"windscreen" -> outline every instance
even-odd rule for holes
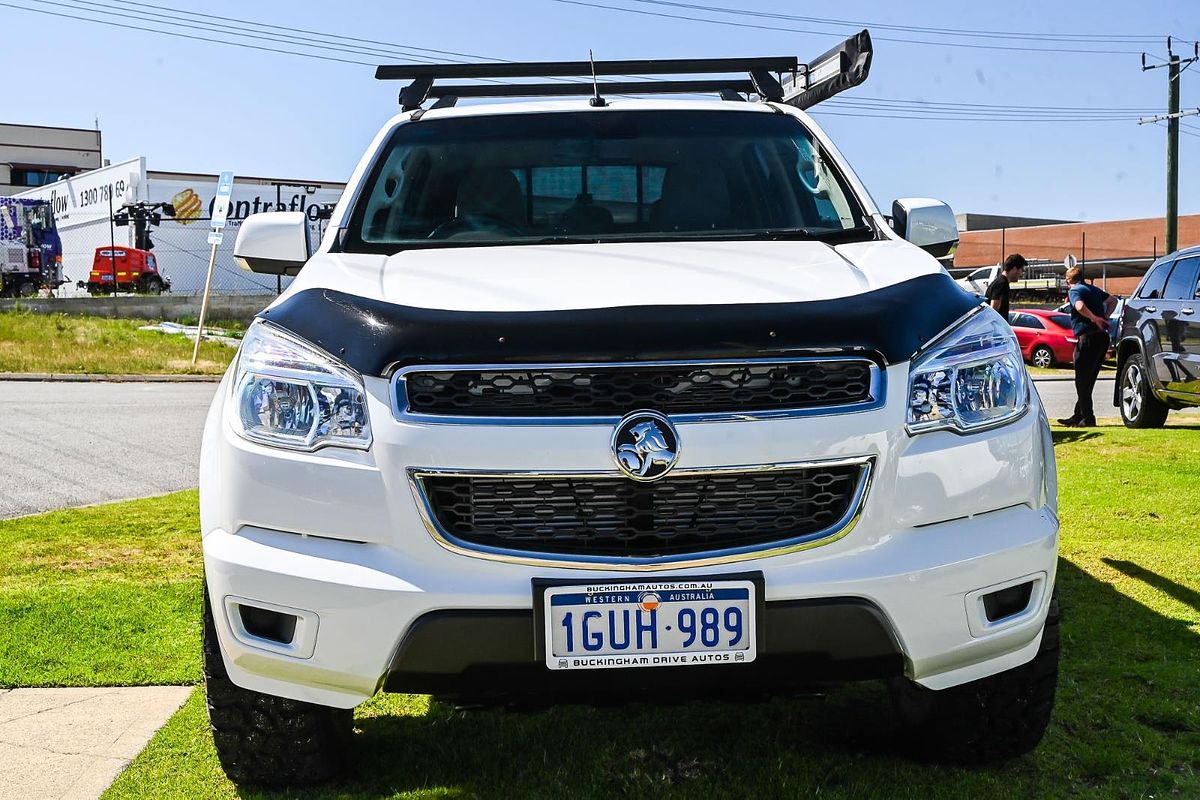
[[[751,111],[600,111],[483,116],[420,121],[399,126],[380,153],[350,219],[342,246],[347,251],[394,252],[405,248],[548,242],[654,240],[714,238],[871,238],[860,207],[838,171],[800,121],[787,115]]]

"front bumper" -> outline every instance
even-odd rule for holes
[[[591,701],[617,671],[636,684],[665,680],[669,673],[729,682],[723,671],[754,666],[653,668],[576,673],[552,685],[535,654],[532,581],[538,579],[593,581],[622,576],[602,568],[503,562],[447,550],[426,531],[406,479],[408,467],[605,469],[605,426],[569,426],[553,430],[554,452],[530,446],[530,428],[402,424],[390,416],[385,382],[367,381],[375,440],[371,451],[282,452],[243,441],[224,419],[225,385],[218,392],[206,429],[201,472],[201,512],[206,576],[225,664],[234,683],[256,691],[339,707],[352,707],[382,688],[472,697],[484,686],[500,694],[573,687],[568,682],[592,675]],[[684,458],[697,465],[756,464],[802,459],[870,456],[879,465],[861,517],[851,533],[814,549],[721,565],[669,568],[639,576],[672,578],[760,571],[768,610],[760,642],[768,681],[788,673],[798,680],[903,674],[932,689],[946,688],[1020,665],[1037,653],[1056,569],[1058,521],[1054,509],[1053,457],[1036,393],[1029,414],[1008,426],[964,437],[944,431],[911,437],[903,431],[902,402],[857,415],[679,426],[688,443]],[[229,610],[236,599],[302,615],[293,645],[283,649],[235,630]],[[1027,609],[995,624],[983,619],[979,592],[1029,580],[1036,584]],[[907,364],[889,369],[891,386],[906,385]],[[485,621],[445,628],[446,617]]]

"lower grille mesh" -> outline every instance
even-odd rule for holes
[[[652,483],[640,483],[620,477],[553,477],[539,478],[425,475],[419,478],[434,519],[443,532],[465,543],[508,550],[564,555],[626,557],[668,556],[768,544],[821,533],[846,516],[865,468],[861,463],[753,472],[673,475]]]

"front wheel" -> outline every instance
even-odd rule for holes
[[[1169,411],[1168,407],[1154,396],[1150,382],[1149,374],[1142,356],[1137,354],[1130,356],[1122,366],[1120,381],[1120,408],[1123,424],[1129,428],[1159,428],[1164,425]]]
[[[1053,351],[1048,347],[1044,345],[1034,348],[1031,354],[1031,361],[1035,367],[1048,368],[1053,366],[1054,360]]]
[[[216,633],[212,607],[206,589],[204,600],[203,655],[205,686],[211,727],[218,758],[227,776],[236,784],[267,785],[307,785],[327,780],[337,775],[345,767],[352,730],[352,709],[339,709],[277,697],[244,689],[234,684],[227,674]]]
[[[895,706],[907,730],[907,742],[919,757],[938,762],[960,764],[978,764],[1009,759],[1032,751],[1040,742],[1049,723],[1054,704],[1060,651],[1059,616],[1057,600],[1052,598],[1037,656],[1027,664],[982,679],[939,691],[927,689],[905,678],[898,679],[892,684]]]

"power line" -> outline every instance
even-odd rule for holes
[[[970,108],[936,108],[926,107],[920,104],[904,105],[890,105],[858,102],[850,99],[834,99],[823,102],[819,108],[829,107],[836,109],[843,108],[894,113],[910,113],[934,118],[946,115],[967,116],[982,119],[997,117],[1018,117],[1034,119],[1047,118],[1061,118],[1128,121],[1137,119],[1136,115],[1129,113],[1078,111],[1069,109],[1055,110],[1025,109],[1018,107],[988,109]]]
[[[504,59],[496,59],[475,54],[429,48],[342,35],[287,26],[281,26],[232,17],[207,14],[159,5],[136,2],[132,0],[111,0],[123,5],[165,10],[188,16],[243,23],[264,28],[325,36],[330,39],[337,39],[364,44],[382,45],[395,50],[409,50],[474,59],[504,61]]]
[[[825,103],[808,112],[814,116],[838,116],[863,118],[938,121],[1008,122],[1035,123],[1080,123],[1129,122],[1131,118],[1059,117],[1022,117],[932,116],[923,114],[885,113],[856,113],[840,110],[823,110]]]
[[[935,107],[1002,109],[1066,111],[1085,111],[1122,112],[1135,113],[1151,111],[1156,107],[1111,107],[1089,106],[1063,106],[1059,105],[1047,106],[991,104],[952,102],[948,101],[932,101],[921,99],[880,98],[855,95],[847,95],[844,99],[885,104],[914,104]]]
[[[237,42],[151,28],[84,17],[58,12],[0,2],[0,7],[8,8],[51,16],[57,18],[68,18],[121,29],[135,30],[199,41],[229,45],[263,51],[309,58],[332,62],[368,66],[375,66],[374,62],[368,62],[274,48],[242,42]],[[42,2],[45,0],[35,0],[35,2]]]
[[[784,14],[779,13],[679,2],[675,0],[626,0],[642,4],[690,9],[716,13],[861,28],[897,31],[968,38],[1009,39],[1055,42],[1086,42],[1115,43],[1160,42],[1162,37],[1154,35],[1105,34],[1062,34],[1035,32],[993,31],[984,30],[900,25],[858,20],[845,20]]]
[[[143,21],[152,24],[169,26],[255,40],[356,55],[377,56],[395,56],[397,51],[329,44],[323,44],[319,40],[287,34],[273,34],[235,26],[214,23],[192,24],[191,20],[181,21],[169,15],[152,12],[120,13],[131,9],[113,10],[105,4],[89,2],[85,0],[69,0],[65,2],[53,0],[29,0],[38,4],[72,9],[96,15]],[[427,58],[404,53],[405,58],[427,61]],[[174,31],[159,31],[170,35]],[[146,17],[156,17],[162,19],[150,19]],[[242,33],[247,30],[252,32]]]
[[[1126,118],[1115,116],[1128,109],[1117,107],[1041,106],[1004,105],[864,97],[860,98],[838,98],[829,102],[831,106],[845,110],[876,111],[885,113],[859,115],[901,119],[926,117],[937,119],[978,118],[982,121],[1035,121],[1034,117],[1045,117],[1044,121],[1082,121],[1084,117],[1101,121]],[[377,48],[313,44],[318,41],[290,34],[285,39],[250,28],[242,28],[218,23],[216,32],[209,23],[194,25],[178,21],[168,15],[155,12],[149,15],[168,20],[152,24],[183,27],[193,30],[303,48],[315,47],[351,55],[391,55]],[[251,44],[134,25],[14,6],[0,1],[0,6],[10,7],[110,26],[202,41],[316,59],[373,66],[373,62],[354,60]],[[86,11],[91,14],[131,18],[126,14],[108,10],[78,9],[77,5],[96,5],[85,0],[68,0],[62,3],[51,0],[32,0],[41,4]],[[278,29],[282,27],[228,17],[231,21]],[[373,40],[359,40],[403,49],[404,45]],[[215,16],[182,11],[195,17],[221,19]],[[147,6],[130,0],[117,0],[128,5]],[[428,62],[427,58],[404,54],[408,58]],[[321,33],[295,28],[297,33]],[[425,47],[425,51],[449,53],[454,51],[433,51]],[[463,53],[478,59],[487,57]],[[351,41],[355,37],[338,37]]]
[[[608,11],[704,23],[713,25],[779,32],[783,31],[807,35],[826,35],[836,32],[805,30],[771,25],[764,25],[728,20],[720,20],[615,6],[581,0],[553,0],[554,2]],[[1140,51],[1087,49],[1043,48],[924,40],[893,37],[872,37],[876,41],[887,41],[906,44],[913,44],[1020,52],[1035,52],[1059,54],[1115,55],[1139,55]]]

